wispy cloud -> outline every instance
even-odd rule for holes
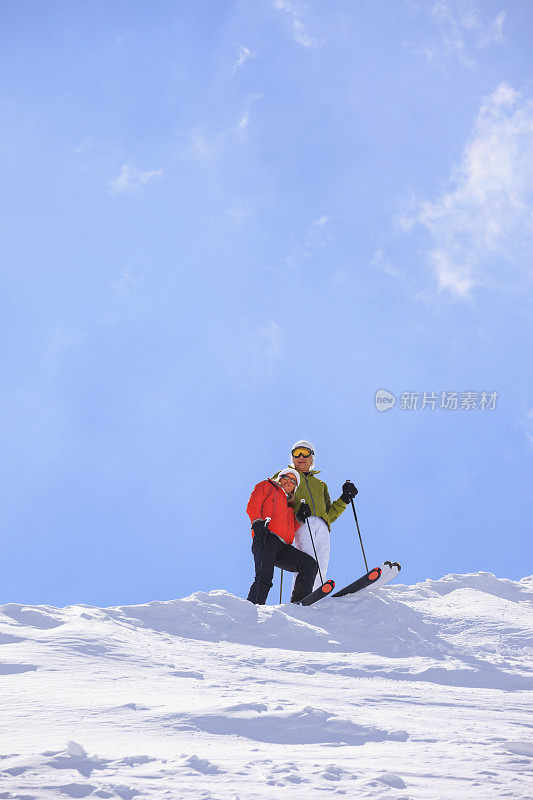
[[[332,217],[326,215],[322,215],[314,220],[308,228],[306,236],[306,246],[312,249],[323,249],[333,240],[333,235],[331,228]]]
[[[124,42],[124,37],[120,35],[116,35],[112,47],[112,51],[116,51],[120,49],[122,46]]]
[[[311,222],[306,231],[302,241],[294,241],[291,251],[286,260],[287,265],[294,267],[297,266],[311,257],[314,252],[325,249],[335,237],[331,229],[331,223],[333,218],[326,215],[322,215]]]
[[[223,144],[224,136],[213,134],[209,134],[204,130],[199,127],[195,127],[188,132],[189,144],[186,154],[191,156],[195,159],[202,161],[211,159],[218,155],[223,150]]]
[[[242,225],[243,222],[251,216],[253,212],[252,207],[248,203],[240,201],[227,209],[227,216],[237,225]]]
[[[254,102],[261,98],[259,94],[249,96],[244,102],[238,119],[236,123],[218,132],[210,132],[200,127],[193,128],[188,134],[189,143],[182,153],[183,157],[191,156],[195,159],[202,161],[214,159],[239,141],[246,139],[252,122],[251,108]]]
[[[162,169],[150,171],[142,171],[130,164],[123,164],[120,175],[109,182],[109,190],[111,194],[117,194],[143,186],[155,178],[159,177],[164,173]]]
[[[87,137],[75,148],[74,153],[75,155],[79,155],[83,153],[87,152],[94,148],[94,141],[91,137]]]
[[[251,119],[250,114],[248,109],[244,109],[238,122],[236,130],[239,136],[244,137],[251,123]]]
[[[257,53],[253,52],[248,48],[242,45],[239,47],[239,51],[237,60],[233,67],[233,73],[235,73],[244,66],[245,63],[249,60],[257,57]]]
[[[138,279],[134,277],[129,269],[124,269],[119,279],[115,281],[111,281],[110,284],[114,292],[119,296],[124,296],[138,291]]]
[[[237,135],[241,138],[245,137],[252,122],[251,115],[251,108],[254,103],[262,97],[258,94],[253,94],[248,97],[245,102],[236,129]]]
[[[297,43],[307,48],[311,48],[317,45],[317,39],[309,34],[303,21],[303,16],[301,8],[294,0],[274,0],[274,7],[278,10],[284,13],[288,26],[292,36]]]
[[[280,326],[275,320],[271,320],[257,328],[252,333],[249,340],[249,347],[251,359],[251,368],[254,381],[258,384],[263,384],[269,380],[272,376],[276,365],[284,356],[284,352],[282,331]]]
[[[113,292],[108,296],[104,315],[98,321],[106,325],[114,326],[143,316],[146,309],[146,296],[143,290],[150,267],[141,263],[137,265],[129,265],[121,270],[120,274],[113,280],[108,281],[108,285]]]
[[[533,231],[533,103],[506,84],[502,84],[482,104],[471,139],[466,145],[461,162],[450,178],[451,189],[435,200],[416,203],[414,213],[403,218],[403,227],[409,229],[416,225],[424,226],[433,242],[427,257],[438,279],[439,288],[448,290],[455,296],[464,297],[481,284],[496,284],[503,279],[491,265],[495,256],[508,265],[532,239]],[[524,266],[520,261],[519,268],[523,278]]]
[[[407,280],[406,279],[405,273],[396,266],[386,254],[384,254],[382,250],[378,249],[374,253],[370,262],[372,267],[376,268],[390,277],[403,281]]]
[[[396,284],[414,302],[433,305],[435,301],[434,292],[429,290],[423,285],[418,276],[409,271],[398,266],[392,260],[382,249],[376,249],[368,262],[361,262],[339,268],[332,272],[330,278],[333,285],[342,289],[355,292],[360,298],[363,293],[368,296],[374,296],[389,284]],[[377,281],[365,279],[361,280],[361,276],[365,275],[365,271],[369,271],[372,277],[383,275],[387,277]]]
[[[479,31],[478,36],[478,46],[482,47],[503,41],[504,37],[503,28],[506,17],[506,11],[501,11],[491,22]]]
[[[428,47],[425,51],[428,58],[433,59],[442,53],[455,56],[466,66],[471,67],[475,65],[474,52],[479,49],[503,40],[504,36],[503,29],[506,17],[506,12],[500,9],[496,14],[487,12],[487,3],[480,3],[476,0],[439,0],[432,2],[425,0],[416,0],[415,5],[418,10],[429,18],[437,27],[440,33],[441,41],[440,49]],[[413,0],[407,0],[408,4],[413,5]]]

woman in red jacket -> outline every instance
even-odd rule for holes
[[[301,523],[311,514],[311,510],[307,504],[303,503],[295,514],[289,504],[299,483],[299,475],[296,470],[288,468],[280,471],[276,480],[272,479],[262,481],[254,487],[246,509],[252,524],[252,551],[255,563],[255,578],[250,589],[247,599],[256,604],[264,604],[272,584],[273,574],[275,566],[297,574],[290,602],[297,602],[311,592],[318,568],[315,558],[292,546],[295,533]]]

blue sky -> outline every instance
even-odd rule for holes
[[[525,2],[380,0],[376,2],[265,0],[258,2],[3,2],[1,10],[1,301],[2,560],[0,566],[0,602],[119,604],[180,597],[198,589],[224,588],[244,596],[252,579],[249,529],[244,511],[252,486],[288,461],[291,443],[303,437],[314,442],[321,472],[335,498],[348,476],[359,486],[358,515],[369,561],[400,560],[405,582],[482,569],[515,579],[531,572],[531,461],[533,450],[532,322],[533,115],[530,47],[533,7]],[[401,409],[401,392],[499,392],[495,410]],[[349,510],[334,525],[330,576],[342,583],[361,573],[363,564]],[[399,402],[383,414],[373,401],[378,388],[394,393]]]

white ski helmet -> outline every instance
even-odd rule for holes
[[[277,481],[284,475],[288,475],[289,474],[293,476],[297,481],[296,488],[300,485],[300,478],[299,474],[297,470],[289,467],[280,470],[278,476]]]
[[[294,450],[298,447],[306,448],[310,450],[313,456],[313,464],[315,459],[315,450],[313,445],[309,441],[303,440],[299,440],[292,446],[291,451],[291,455]]]

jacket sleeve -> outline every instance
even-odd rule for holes
[[[293,527],[292,528],[292,532],[294,535],[299,528],[300,527],[300,523],[296,520],[295,515],[293,508],[289,505],[290,519]]]
[[[330,497],[327,486],[324,482],[324,497],[326,508],[327,520],[330,525],[336,520],[345,509],[347,505],[344,501],[339,498],[332,503]]]
[[[262,508],[263,503],[266,496],[266,482],[261,480],[254,488],[250,496],[246,510],[252,524],[257,519],[263,519]]]

